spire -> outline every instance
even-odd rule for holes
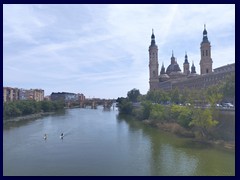
[[[151,38],[153,40],[155,40],[154,29],[152,29],[152,33]]]
[[[154,30],[152,29],[151,42],[151,46],[154,46],[155,44],[155,39]]]
[[[164,63],[162,63],[161,71],[160,74],[166,74],[165,70]]]
[[[191,73],[191,74],[195,74],[196,72],[194,64],[194,62],[192,62]]]
[[[204,28],[203,35],[207,35],[206,24],[204,24]]]
[[[203,42],[208,42],[207,32],[206,28],[206,24],[204,24],[203,38]]]
[[[174,55],[173,50],[172,51],[171,64],[175,64],[176,62]]]
[[[187,52],[185,50],[185,59],[184,64],[189,64],[188,59]]]

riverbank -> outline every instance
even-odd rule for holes
[[[27,120],[35,119],[40,118],[45,116],[54,114],[56,112],[41,112],[39,113],[31,114],[29,115],[16,117],[7,119],[3,119],[3,123],[14,122],[22,121]]]
[[[200,138],[202,139],[197,138],[196,136],[196,132],[192,131],[193,130],[188,130],[177,123],[173,122],[162,122],[151,120],[143,120],[142,122],[147,125],[158,128],[160,130],[161,130],[172,133],[180,137],[189,138],[191,138],[193,141],[201,143],[206,143],[223,148],[231,150],[235,150],[235,141],[216,140],[211,140]]]
[[[146,124],[147,124],[162,130],[173,133],[179,136],[193,138],[195,137],[194,132],[191,131],[184,128],[177,123],[173,122],[162,122],[151,120],[143,120],[143,123]]]

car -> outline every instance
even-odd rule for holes
[[[228,108],[234,108],[234,105],[230,103],[223,103],[223,107]]]

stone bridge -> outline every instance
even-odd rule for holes
[[[113,101],[111,100],[93,99],[86,99],[82,101],[80,101],[80,108],[84,108],[88,106],[89,106],[93,109],[96,109],[98,105],[99,106],[103,106],[104,108],[108,108],[110,109],[113,103]]]

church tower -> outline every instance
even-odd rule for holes
[[[189,69],[189,65],[187,53],[185,53],[185,60],[183,64],[184,74],[188,75],[190,73]]]
[[[195,67],[193,62],[192,61],[191,74],[196,74],[196,72]]]
[[[158,61],[158,48],[155,42],[155,36],[153,31],[152,29],[151,41],[151,45],[149,47],[149,77],[150,91],[152,90],[156,90],[158,87],[159,80],[158,79],[158,70],[159,66]]]
[[[203,37],[203,41],[202,39],[200,50],[201,50],[200,54],[201,52],[200,68],[200,72],[201,76],[203,74],[207,74],[212,72],[212,64],[213,62],[211,58],[211,46],[209,41],[208,40],[206,26],[204,25]]]

